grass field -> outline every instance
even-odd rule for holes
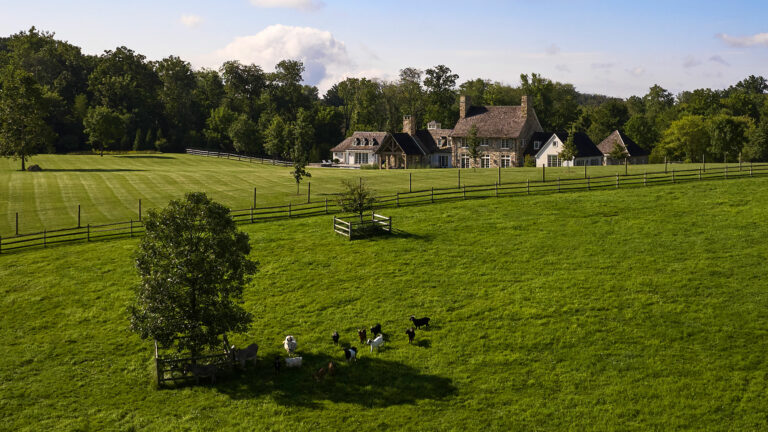
[[[253,189],[257,188],[257,206],[266,206],[306,202],[307,183],[302,183],[299,197],[289,168],[197,156],[173,154],[136,154],[132,155],[38,155],[31,160],[44,168],[43,172],[19,172],[19,161],[0,159],[0,234],[6,237],[15,233],[15,213],[19,212],[19,232],[26,233],[77,226],[77,205],[81,205],[82,225],[129,221],[138,218],[138,199],[142,200],[142,209],[166,205],[170,199],[181,197],[186,191],[203,191],[232,209],[247,209],[253,204]],[[322,199],[340,190],[342,180],[362,177],[380,194],[409,191],[409,174],[412,179],[413,190],[435,187],[455,187],[458,183],[457,169],[381,170],[351,170],[316,168],[311,170],[311,199]],[[461,171],[461,183],[467,185],[492,184],[497,181],[498,169],[471,169]],[[541,168],[510,168],[502,170],[502,183],[541,179]],[[584,168],[547,168],[547,178],[584,177]],[[591,176],[624,173],[624,167],[588,167]],[[663,171],[663,165],[639,165],[630,167],[630,172]],[[675,165],[676,170],[698,166]]]
[[[452,203],[388,210],[398,231],[394,236],[349,242],[331,234],[329,216],[246,226],[261,271],[246,292],[246,307],[257,318],[249,334],[235,338],[237,344],[256,342],[261,346],[259,367],[213,385],[159,391],[152,389],[151,345],[127,331],[126,307],[137,279],[131,259],[137,240],[76,244],[0,256],[0,429],[28,430],[456,430],[768,430],[767,376],[768,308],[765,273],[768,197],[768,179],[746,179],[636,189]],[[380,322],[389,340],[379,354],[363,351],[358,365],[343,365],[336,378],[316,384],[310,373],[330,358],[340,361],[343,354],[329,342],[332,330],[339,330],[343,341],[354,343],[354,329]],[[280,342],[287,333],[296,336],[307,366],[274,377],[270,359],[281,351]],[[408,346],[404,332],[411,314],[431,316],[434,328],[417,333],[416,345]],[[247,167],[223,169],[216,182],[223,182],[235,171],[244,184],[251,178]],[[179,166],[219,166],[216,162],[177,156]]]

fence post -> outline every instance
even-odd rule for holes
[[[15,214],[15,235],[18,236],[19,234],[19,216],[17,211]]]
[[[308,182],[307,197],[307,204],[310,204],[311,202],[311,182]]]
[[[466,186],[463,186],[463,199],[466,199]]]
[[[619,188],[619,175],[617,172],[616,177],[616,188]]]
[[[542,167],[542,182],[544,183],[546,180],[545,174],[546,164],[543,164]]]
[[[399,192],[396,192],[396,207],[399,207]]]
[[[558,177],[557,180],[557,190],[559,194],[560,191],[560,187],[561,189],[560,182],[560,177]]]
[[[530,180],[528,179],[526,179],[526,189],[528,195],[530,192]]]
[[[2,252],[2,236],[0,236],[0,255]]]
[[[458,174],[458,179],[457,188],[461,188],[461,177],[460,172],[461,174],[461,170],[460,168],[457,170]]]
[[[328,214],[328,199],[326,196],[325,201],[325,213]]]
[[[130,219],[130,237],[134,236],[133,235],[133,221],[134,220]]]
[[[495,196],[498,197],[498,184],[499,186],[498,181],[495,185]]]
[[[585,179],[588,178],[587,173],[587,165],[585,162],[584,171],[584,177]]]
[[[644,172],[643,182],[644,186],[647,186],[647,171]]]
[[[501,183],[501,164],[499,164],[498,169],[497,183]]]
[[[742,164],[741,153],[740,151],[738,155],[739,167],[739,172],[743,171],[742,170]]]
[[[253,203],[252,207],[256,207],[257,196],[257,192],[256,187],[254,187],[253,194]]]
[[[699,179],[701,182],[702,178],[702,169],[700,166],[699,173]]]
[[[672,182],[674,185],[675,181],[675,171],[673,167],[672,172]]]
[[[706,172],[705,157],[704,153],[703,155],[702,153],[702,167],[704,172]]]
[[[752,175],[752,164],[753,164],[751,160],[750,162],[750,178]]]
[[[81,206],[82,205],[78,204],[78,219],[77,228],[80,228],[81,226]]]
[[[432,185],[431,190],[431,203],[434,203],[434,188]]]
[[[87,227],[87,242],[90,242],[90,224],[88,224]]]
[[[727,167],[728,169],[727,163],[724,168],[724,178],[727,179]]]
[[[668,164],[667,158],[665,155],[664,165],[665,163],[665,174],[668,173],[667,162]]]
[[[139,208],[138,206],[139,212],[138,210],[139,221],[143,220],[142,219],[142,206],[141,199],[139,199]]]
[[[588,175],[587,177],[587,187],[589,191],[590,189],[590,179]]]
[[[409,172],[409,193],[412,192],[412,173]]]

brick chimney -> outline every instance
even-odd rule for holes
[[[460,119],[461,119],[465,118],[468,112],[471,105],[471,101],[469,97],[461,94],[460,99],[459,115]]]
[[[528,99],[527,95],[523,95],[521,98],[521,109],[522,115],[524,119],[527,118],[529,112]]]
[[[403,133],[406,133],[412,136],[416,135],[416,123],[414,118],[410,115],[405,115],[403,118]]]

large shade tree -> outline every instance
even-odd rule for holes
[[[18,68],[8,66],[0,70],[0,155],[21,160],[21,171],[25,170],[26,160],[49,144],[54,137],[53,130],[45,123],[45,102],[42,88],[38,85],[30,74]]]
[[[222,334],[246,332],[253,318],[241,305],[243,289],[257,269],[257,264],[249,258],[250,248],[248,235],[238,230],[226,207],[210,200],[204,193],[190,193],[182,200],[173,200],[165,209],[149,211],[145,220],[146,234],[139,246],[136,258],[136,265],[140,278],[135,300],[129,308],[131,329],[145,339],[153,339],[162,345],[197,354],[206,348],[219,348],[222,342]]]

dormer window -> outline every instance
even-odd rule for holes
[[[374,138],[372,139],[371,140],[371,145],[373,146],[377,145],[377,142],[375,138]]]
[[[359,146],[360,144],[360,138],[355,138],[354,143],[355,146]]]
[[[534,141],[534,147],[533,145],[534,150],[539,150],[541,146],[541,141]]]
[[[369,142],[368,138],[365,138],[364,141],[364,145],[367,146],[368,146]]]

